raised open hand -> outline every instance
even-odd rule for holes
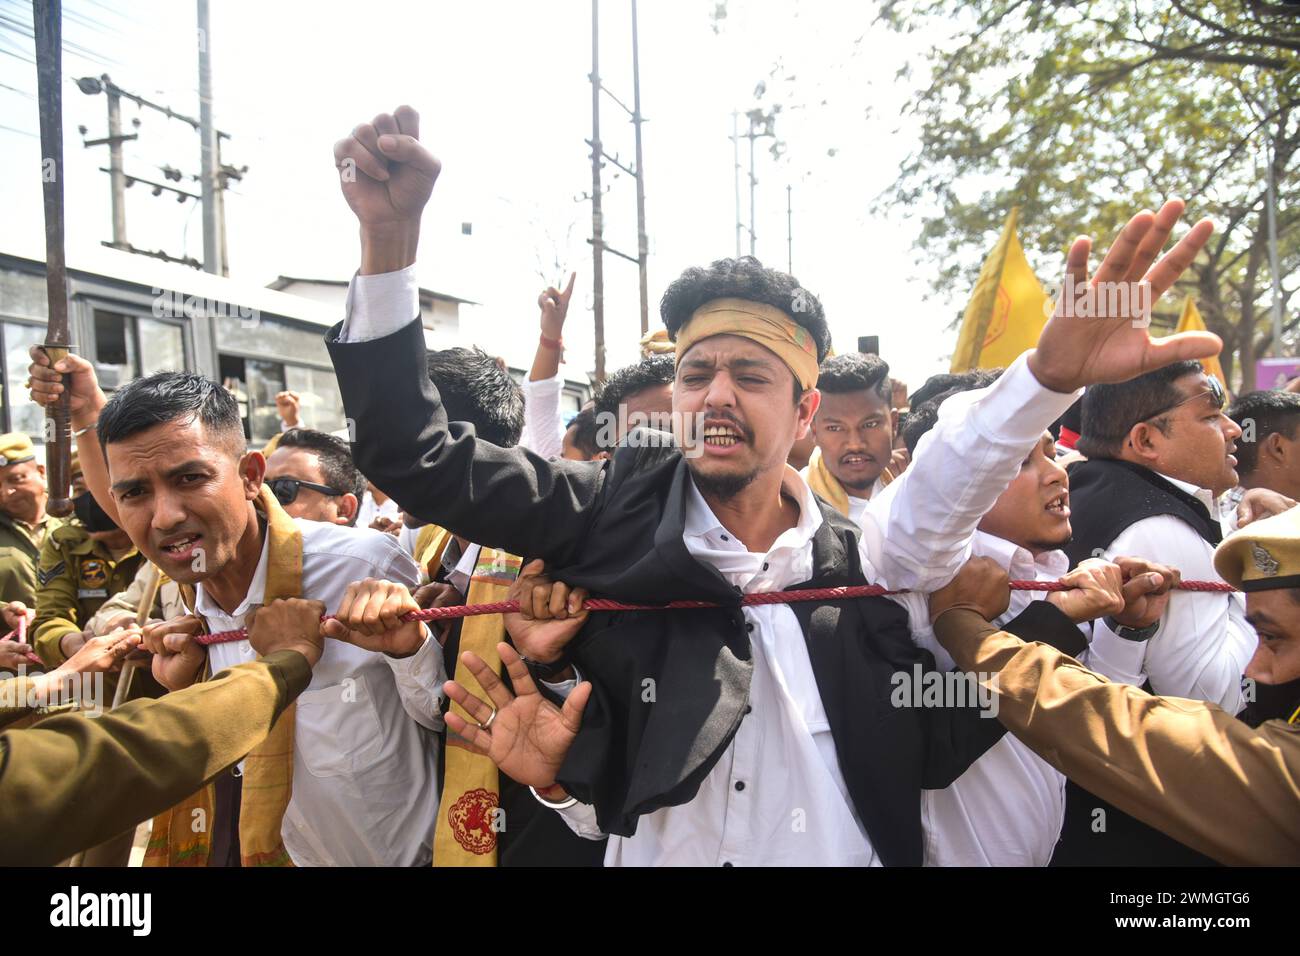
[[[542,697],[518,654],[507,643],[498,643],[497,650],[511,678],[516,694],[512,693],[480,657],[468,651],[460,656],[491,702],[484,701],[453,680],[443,685],[447,695],[470,715],[468,720],[453,709],[446,714],[447,728],[460,736],[472,751],[488,756],[498,768],[520,784],[546,790],[555,784],[558,771],[581,725],[581,716],[591,692],[590,683],[581,683],[569,694],[561,709]]]
[[[1042,386],[1066,394],[1089,384],[1121,382],[1180,360],[1206,358],[1218,354],[1223,342],[1210,332],[1188,332],[1152,340],[1148,332],[1150,308],[1192,262],[1214,231],[1209,219],[1198,221],[1170,252],[1155,261],[1184,209],[1183,200],[1171,199],[1155,214],[1144,209],[1129,221],[1090,280],[1087,272],[1092,239],[1080,236],[1073,243],[1067,256],[1066,281],[1054,314],[1041,333],[1037,348],[1029,354],[1029,365]],[[1138,286],[1142,282],[1149,284],[1149,294]]]

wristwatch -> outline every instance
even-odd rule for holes
[[[1104,620],[1108,628],[1123,640],[1134,642],[1145,642],[1154,636],[1159,627],[1159,619],[1146,627],[1138,628],[1126,626],[1116,621],[1114,617],[1107,615]]]

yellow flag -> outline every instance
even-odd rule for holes
[[[1174,332],[1175,334],[1191,331],[1208,331],[1191,295],[1187,295],[1180,318]],[[1225,392],[1229,391],[1227,382],[1221,367],[1218,356],[1200,359],[1206,373],[1217,378],[1224,388]]]
[[[964,315],[951,365],[952,373],[977,368],[994,368],[1007,366],[1020,354],[1034,347],[1050,313],[1049,299],[1027,262],[1016,232],[1017,207],[1011,210],[997,244],[985,262]]]

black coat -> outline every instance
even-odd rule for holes
[[[550,573],[597,596],[647,604],[697,598],[725,605],[712,610],[593,613],[572,646],[573,660],[594,687],[579,734],[558,777],[568,791],[595,807],[602,830],[631,836],[640,814],[689,801],[728,746],[745,713],[753,664],[747,629],[737,593],[716,570],[691,558],[682,539],[689,468],[673,447],[623,447],[607,462],[548,461],[522,448],[501,448],[477,439],[471,426],[448,422],[427,372],[422,328],[417,320],[390,336],[358,343],[339,343],[337,327],[326,336],[347,414],[355,428],[354,456],[361,471],[410,513],[487,546],[546,561]],[[946,787],[1001,736],[1002,725],[969,708],[894,708],[890,702],[893,673],[935,669],[933,657],[912,642],[905,610],[886,599],[792,603],[801,625],[850,796],[875,849],[887,866],[922,863],[920,789]],[[823,522],[814,539],[814,577],[796,588],[866,583],[858,559],[857,528],[825,505]]]

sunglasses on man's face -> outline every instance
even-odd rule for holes
[[[1144,417],[1141,421],[1150,421],[1163,415],[1183,405],[1208,395],[1218,409],[1222,410],[1227,405],[1227,397],[1222,384],[1215,376],[1208,376],[1206,389],[1200,390],[1193,394]]]
[[[335,488],[294,478],[276,478],[266,482],[281,505],[287,506],[295,501],[302,487],[311,490],[326,496],[340,496],[346,493]]]

